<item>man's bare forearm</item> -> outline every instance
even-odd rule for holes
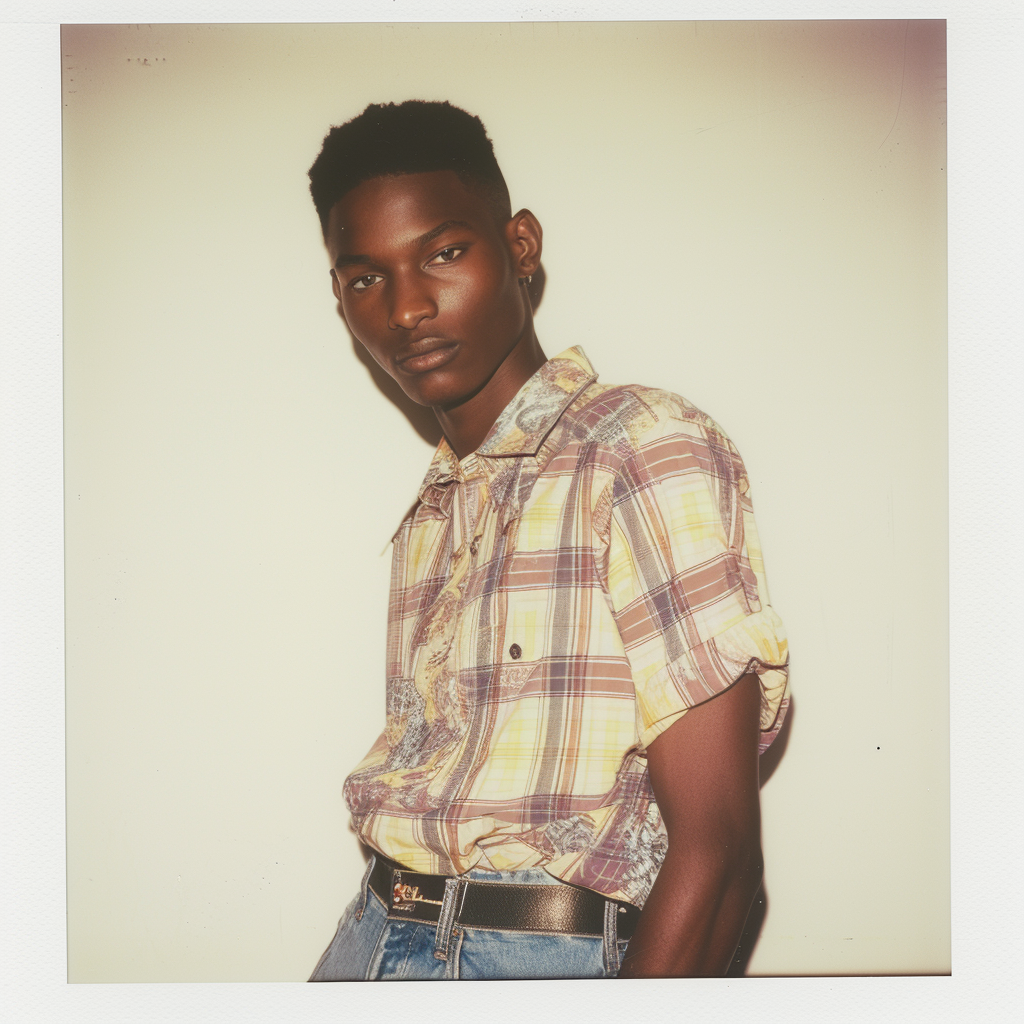
[[[721,976],[728,970],[761,879],[762,867],[759,845],[754,843],[716,860],[673,855],[671,847],[647,901],[619,973],[619,977]]]
[[[620,972],[621,977],[721,975],[728,969],[762,876],[757,750],[760,697],[758,677],[749,673],[712,700],[690,710],[653,741],[648,751],[651,784],[667,831],[668,851],[647,901]]]

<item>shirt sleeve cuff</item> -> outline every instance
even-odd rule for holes
[[[668,664],[655,679],[649,680],[642,694],[638,694],[638,724],[641,744],[645,748],[690,709],[718,695],[750,671],[757,674],[761,690],[760,731],[760,753],[764,752],[778,734],[788,705],[786,694],[788,679],[788,645],[781,619],[770,606],[766,606]]]

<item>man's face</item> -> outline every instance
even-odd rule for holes
[[[508,355],[533,330],[524,288],[519,284],[521,253],[513,221],[500,225],[486,201],[449,170],[369,179],[346,194],[330,211],[326,241],[332,264],[333,287],[350,330],[415,403],[450,409],[472,397],[488,382]]]

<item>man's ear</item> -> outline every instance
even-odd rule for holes
[[[332,268],[330,272],[331,276],[333,293],[338,302],[340,303],[342,299],[341,290],[341,285],[337,276],[336,270]]]
[[[515,265],[517,278],[532,276],[540,266],[542,249],[542,228],[536,217],[527,209],[522,209],[506,223],[506,236]]]

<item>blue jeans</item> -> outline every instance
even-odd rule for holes
[[[438,925],[388,919],[386,906],[368,887],[372,859],[357,895],[345,911],[333,940],[319,961],[310,981],[374,980],[593,978],[616,977],[627,942],[616,937],[614,904],[609,903],[604,936],[530,933],[466,927],[454,923],[454,907],[442,906]],[[473,869],[464,877],[485,881],[503,881],[524,884],[563,884],[539,868],[507,872]],[[449,889],[444,902],[454,897],[454,889]]]

